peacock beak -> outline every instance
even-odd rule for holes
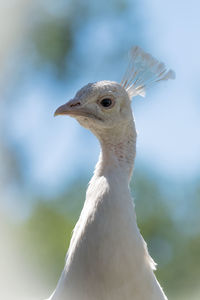
[[[86,105],[82,105],[80,101],[76,99],[73,99],[66,103],[67,104],[62,105],[55,111],[54,116],[61,115],[68,115],[72,117],[84,117],[92,119],[94,119],[102,121],[102,119],[89,109]]]
[[[76,108],[81,106],[80,100],[79,102],[77,99],[72,99],[74,100],[71,100],[65,104],[60,106],[60,107],[57,108],[54,114],[54,116],[61,115],[79,115],[80,112],[81,114],[81,110],[79,110]]]

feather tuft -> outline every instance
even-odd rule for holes
[[[175,71],[167,69],[164,63],[160,62],[155,58],[148,53],[144,52],[140,47],[134,46],[130,52],[130,57],[129,64],[122,80],[121,84],[126,90],[131,98],[137,95],[144,97],[145,95],[146,88],[150,86],[155,82],[164,81],[170,79],[175,79]]]

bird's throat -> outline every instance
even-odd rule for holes
[[[128,176],[128,180],[130,180],[134,164],[134,161],[136,153],[136,134],[135,125],[132,119],[130,122],[122,125],[122,126],[115,128],[103,130],[97,134],[96,134],[100,142],[101,146],[101,154],[98,162],[96,168],[95,173],[100,176],[105,173],[114,171],[115,173],[117,168],[119,172],[123,172],[123,174]]]

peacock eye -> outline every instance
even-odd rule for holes
[[[112,106],[113,102],[112,99],[108,98],[105,98],[100,101],[101,106],[105,107],[106,108]]]

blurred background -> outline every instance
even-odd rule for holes
[[[53,113],[57,107],[73,97],[77,90],[87,83],[105,79],[120,81],[127,65],[127,54],[132,45],[139,45],[175,70],[177,77],[175,81],[171,81],[155,86],[147,92],[147,98],[134,97],[132,104],[138,132],[137,155],[131,188],[136,204],[139,227],[148,244],[150,253],[158,264],[157,276],[169,298],[173,300],[200,299],[200,117],[199,59],[200,47],[199,31],[200,25],[199,11],[200,5],[198,0],[185,1],[107,0],[96,1],[88,0],[33,0],[0,1],[0,123],[0,299],[30,300],[47,298],[55,287],[63,266],[73,227],[78,217],[84,201],[85,191],[99,153],[99,145],[94,137],[71,118],[53,118]]]

